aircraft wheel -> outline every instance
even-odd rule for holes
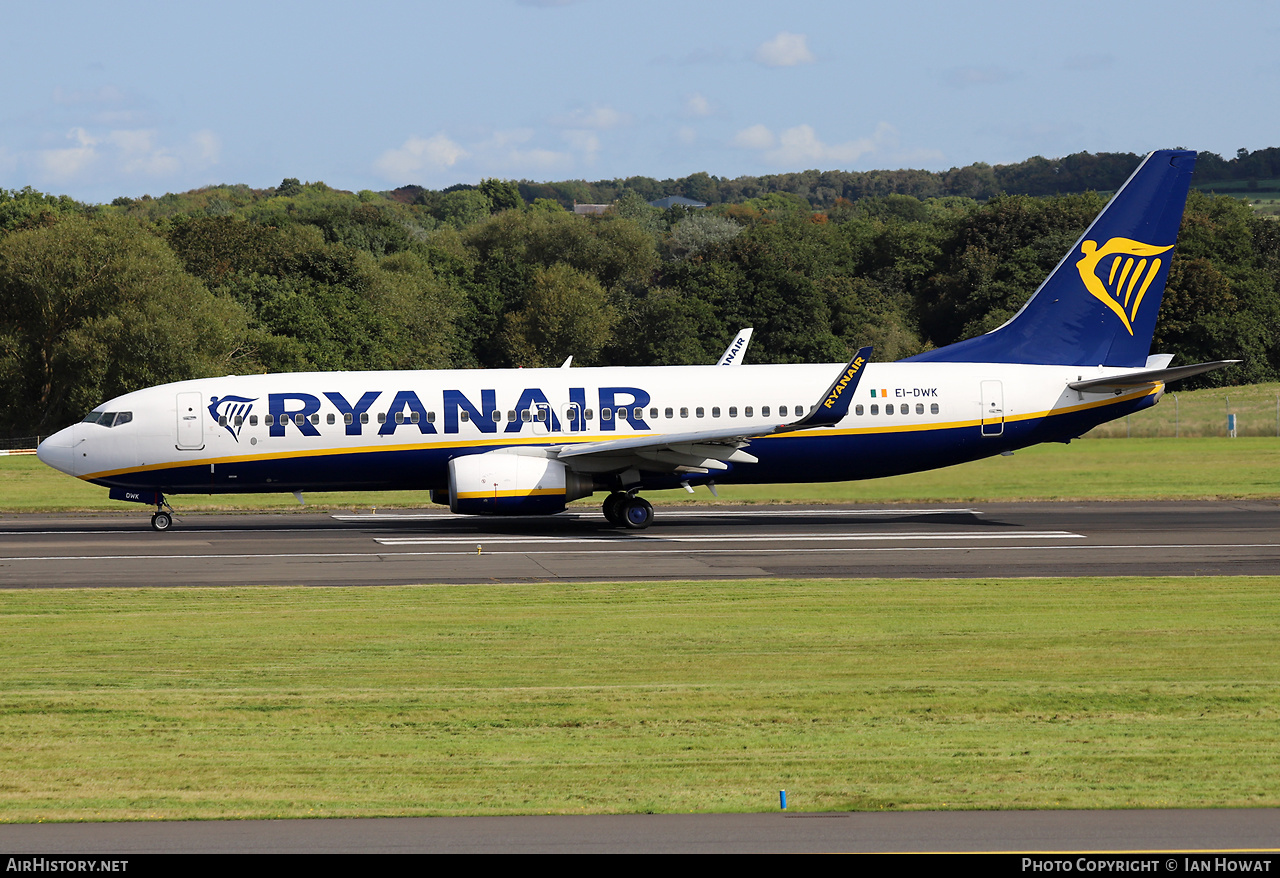
[[[155,512],[151,519],[151,525],[152,529],[158,532],[163,532],[169,530],[172,525],[172,517],[169,513],[162,511]]]
[[[652,523],[654,513],[651,504],[642,498],[638,497],[632,497],[622,506],[623,522],[628,529],[645,529]]]
[[[629,495],[623,492],[612,492],[604,501],[602,505],[602,511],[608,521],[613,525],[620,526],[624,524],[622,505],[629,499]]]

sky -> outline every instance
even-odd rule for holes
[[[5,4],[6,45],[0,56],[0,189],[32,188],[95,203],[236,182],[266,189],[289,176],[354,191],[416,184],[434,189],[491,178],[537,180],[683,177],[699,171],[726,178],[804,170],[947,169],[981,161],[996,164],[1075,153],[1186,147],[1233,157],[1237,150],[1280,146],[1280,5],[1271,0],[1018,2],[913,0],[873,3],[826,0],[449,0],[145,2],[64,2]]]

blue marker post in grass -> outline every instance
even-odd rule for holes
[[[785,790],[780,790],[780,810],[787,810],[787,795]]]

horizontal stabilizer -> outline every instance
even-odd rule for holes
[[[1106,393],[1111,392],[1117,393],[1143,386],[1151,386],[1211,371],[1241,362],[1240,360],[1223,360],[1163,369],[1148,370],[1115,376],[1071,382],[1068,385],[1071,389],[1084,392]]]

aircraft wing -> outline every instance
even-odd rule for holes
[[[634,465],[649,469],[697,471],[725,470],[728,463],[755,463],[758,459],[742,450],[751,439],[836,424],[845,416],[871,352],[870,346],[860,349],[838,375],[819,401],[806,415],[793,422],[780,424],[775,421],[746,423],[727,428],[679,433],[658,434],[560,446],[547,449],[557,458],[582,469],[619,468]]]
[[[1241,362],[1240,360],[1222,360],[1170,368],[1147,370],[1116,376],[1070,382],[1067,386],[1073,390],[1100,393],[1117,393],[1145,386],[1151,386],[1211,371]]]

